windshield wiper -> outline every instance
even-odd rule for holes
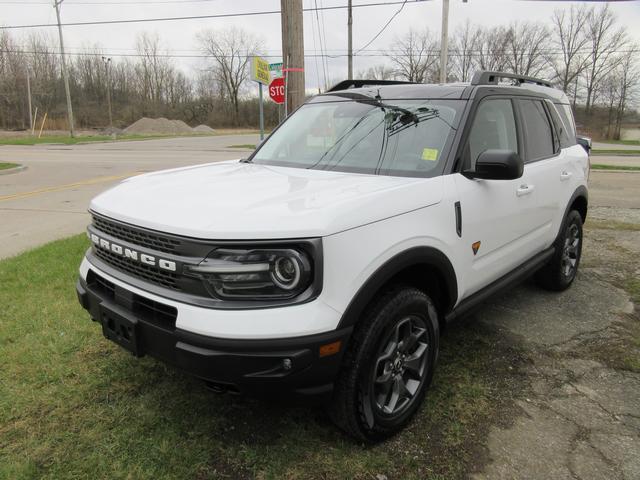
[[[392,112],[398,112],[402,115],[395,117],[387,128],[390,135],[396,134],[412,125],[416,125],[423,121],[429,120],[433,118],[439,118],[439,110],[426,107],[419,107],[415,112],[403,107],[383,102],[379,94],[374,97],[365,94],[353,92],[337,92],[332,95],[350,99],[356,102],[376,106],[380,108],[384,111],[389,110]]]

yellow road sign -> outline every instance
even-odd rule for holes
[[[251,79],[256,82],[266,85],[270,83],[271,78],[270,75],[270,71],[269,62],[260,57],[254,56],[251,61]]]

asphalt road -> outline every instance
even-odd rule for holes
[[[129,142],[98,143],[70,146],[55,145],[23,146],[0,146],[0,162],[18,163],[29,167],[24,172],[0,176],[0,258],[5,258],[53,240],[82,232],[89,221],[86,211],[91,198],[124,178],[140,173],[187,165],[241,158],[248,151],[228,148],[232,145],[257,143],[257,135],[231,135],[208,137],[190,137]],[[640,208],[640,173],[620,173],[592,171],[590,204],[597,206]],[[596,163],[611,163],[617,159],[626,163],[640,161],[639,157],[593,157]]]
[[[27,170],[14,174],[0,176],[0,258],[5,258],[53,240],[82,232],[89,221],[87,210],[90,201],[93,197],[126,177],[146,172],[182,166],[240,158],[246,154],[245,150],[227,148],[231,145],[257,143],[258,135],[232,135],[226,136],[180,138],[110,143],[95,143],[71,146],[53,145],[23,146],[0,146],[0,162],[12,162],[27,166]]]

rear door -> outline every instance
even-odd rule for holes
[[[462,279],[464,296],[474,292],[512,270],[533,255],[535,248],[530,239],[537,225],[530,220],[537,215],[537,207],[535,185],[527,178],[526,169],[523,177],[513,180],[492,180],[470,179],[461,174],[454,175],[460,204],[461,222],[460,242],[456,246],[464,274]],[[517,123],[513,99],[503,96],[490,96],[481,100],[471,121],[471,127],[464,145],[462,160],[462,169],[473,169],[478,155],[488,149],[511,150],[523,155],[524,151],[522,132]]]
[[[556,133],[552,127],[552,121],[544,99],[536,98],[518,98],[516,102],[524,139],[524,150],[525,174],[528,184],[533,190],[535,201],[535,208],[529,212],[528,220],[530,228],[530,236],[529,240],[531,253],[536,253],[549,246],[555,237],[558,229],[554,229],[554,220],[560,205],[561,174],[565,160]]]

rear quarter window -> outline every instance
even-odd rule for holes
[[[555,103],[556,109],[566,129],[568,135],[571,140],[571,145],[575,144],[576,131],[573,113],[570,104],[563,104]]]
[[[559,148],[566,148],[571,146],[575,144],[575,134],[572,139],[570,136],[569,131],[564,122],[560,117],[555,105],[549,101],[545,101],[552,120],[556,136],[556,140],[559,145]]]

